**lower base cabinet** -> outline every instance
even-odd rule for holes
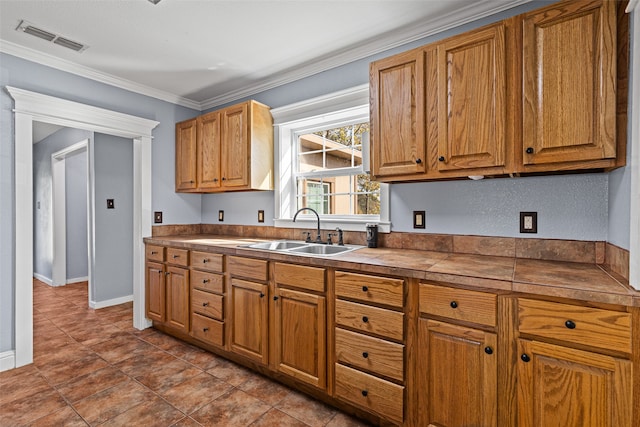
[[[230,319],[230,348],[234,352],[264,365],[268,364],[268,285],[249,281],[232,278],[230,289],[231,308]]]
[[[547,427],[552,426],[575,427],[612,427],[638,425],[633,423],[632,363],[628,360],[547,343],[520,339],[518,345],[520,354],[517,367],[518,379],[518,424],[522,427]]]
[[[422,386],[419,393],[419,426],[431,425],[453,427],[476,426],[490,427],[497,426],[497,375],[496,334],[428,319],[419,319],[419,382]]]

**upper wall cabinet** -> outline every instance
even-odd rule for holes
[[[495,176],[533,172],[557,172],[567,170],[609,169],[625,165],[626,139],[623,132],[626,122],[626,93],[616,94],[617,88],[626,89],[626,73],[618,70],[627,52],[617,52],[616,39],[626,37],[625,19],[617,2],[598,0],[579,0],[562,2],[375,62],[370,65],[372,138],[371,143],[372,173],[377,180],[389,182],[463,177],[473,175]]]
[[[229,191],[258,190],[273,190],[273,126],[269,107],[254,101],[248,101],[243,103],[212,112],[187,121],[176,124],[176,192],[198,192],[203,193]]]
[[[560,168],[571,167],[570,162],[588,162],[616,158],[616,1],[581,1],[576,2],[566,2],[526,14],[523,20],[523,163],[526,170],[541,170],[528,165],[559,164]],[[553,169],[554,165],[548,165],[543,170]],[[605,160],[604,166],[612,166]],[[593,167],[601,166],[594,162]]]

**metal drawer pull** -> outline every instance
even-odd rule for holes
[[[362,320],[364,323],[368,323],[369,320],[367,316],[363,316],[362,319]]]
[[[178,255],[173,255],[172,258],[175,259],[181,257]]]
[[[203,332],[208,332],[209,330],[208,326],[207,328],[206,326],[204,329],[203,327]]]
[[[565,326],[569,329],[575,329],[576,327],[576,326],[575,322],[571,321],[572,320],[568,320],[565,322]]]
[[[530,358],[527,354],[522,354],[521,357],[520,357],[523,362],[530,362],[531,359]]]
[[[367,397],[368,393],[368,391],[366,390],[362,390],[361,393],[363,397]]]
[[[455,301],[451,301],[450,303],[450,307],[454,309],[458,307],[458,303]]]
[[[366,286],[362,286],[362,288],[363,292],[367,292],[368,291],[368,287]]]
[[[151,255],[155,255],[159,253],[156,251],[151,251]]]
[[[488,346],[484,348],[485,353],[489,355],[493,354],[493,349],[489,346]]]
[[[369,355],[368,352],[363,352],[362,355],[362,357],[366,359],[366,357],[367,359]]]
[[[204,284],[209,283],[210,281],[210,279],[203,279],[202,282]]]
[[[202,303],[203,307],[207,307],[209,304],[209,302],[204,302]]]

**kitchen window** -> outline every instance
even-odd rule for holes
[[[345,230],[364,231],[365,223],[377,223],[381,232],[388,231],[388,185],[370,181],[367,150],[369,125],[368,84],[356,88],[271,110],[274,118],[276,141],[276,168],[275,225],[285,227],[309,227],[308,221],[315,221],[314,215],[303,210],[295,224],[291,221],[297,210],[304,207],[312,208],[320,214],[324,230],[339,227]]]

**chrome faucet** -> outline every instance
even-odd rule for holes
[[[295,214],[293,218],[293,222],[295,222],[298,215],[301,211],[305,210],[309,210],[315,214],[317,218],[317,230],[316,243],[323,243],[321,238],[320,227],[320,218],[318,213],[314,209],[307,207],[303,207],[298,210]]]

